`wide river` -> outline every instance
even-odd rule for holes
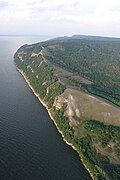
[[[77,153],[73,149],[67,145],[63,141],[61,137],[49,116],[46,110],[43,106],[33,94],[31,90],[26,83],[23,78],[18,72],[13,62],[13,56],[15,52],[21,45],[31,43],[38,42],[47,39],[47,37],[0,37],[0,180],[84,180],[91,179],[87,171],[82,164]]]

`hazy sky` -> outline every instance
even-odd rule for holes
[[[108,36],[115,36],[120,37],[120,0],[0,0],[0,34],[25,34],[48,35],[53,35],[58,36],[62,35],[83,34],[101,35]]]

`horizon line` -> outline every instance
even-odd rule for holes
[[[14,36],[13,37],[17,36],[21,37],[26,36],[30,37],[31,36],[35,36],[33,37],[37,36],[35,37],[39,36],[50,37],[65,37],[65,36],[69,37],[77,35],[80,36],[90,36],[97,37],[110,38],[120,38],[119,36],[111,36],[107,35],[109,36],[105,35],[100,35],[86,34],[82,34],[76,33],[78,34],[66,35],[47,35],[33,34],[0,34],[0,36],[12,36],[10,37]]]

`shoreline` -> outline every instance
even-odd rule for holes
[[[18,68],[16,64],[15,63],[16,68],[20,74],[21,74],[25,81],[29,86],[33,93],[38,99],[41,103],[46,109],[50,117],[50,118],[53,122],[56,127],[56,128],[61,135],[64,142],[71,147],[77,152],[82,163],[89,173],[90,177],[94,180],[94,178],[88,167],[85,165],[84,161],[80,156],[79,152],[78,151],[73,144],[68,142],[65,138],[64,135],[57,125],[57,124],[52,116],[52,115],[49,110],[46,104],[42,101],[40,97],[35,91],[31,85],[28,78],[26,76],[24,72]]]

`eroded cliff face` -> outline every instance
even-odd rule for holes
[[[60,109],[64,106],[62,105],[66,105],[66,108],[64,113],[67,118],[68,118],[70,126],[74,128],[74,130],[76,126],[77,127],[79,123],[76,121],[75,117],[81,118],[80,117],[80,112],[76,105],[77,105],[75,101],[75,100],[71,94],[67,95],[69,96],[64,97],[64,93],[61,95],[56,97],[55,99],[54,106],[58,109]]]

